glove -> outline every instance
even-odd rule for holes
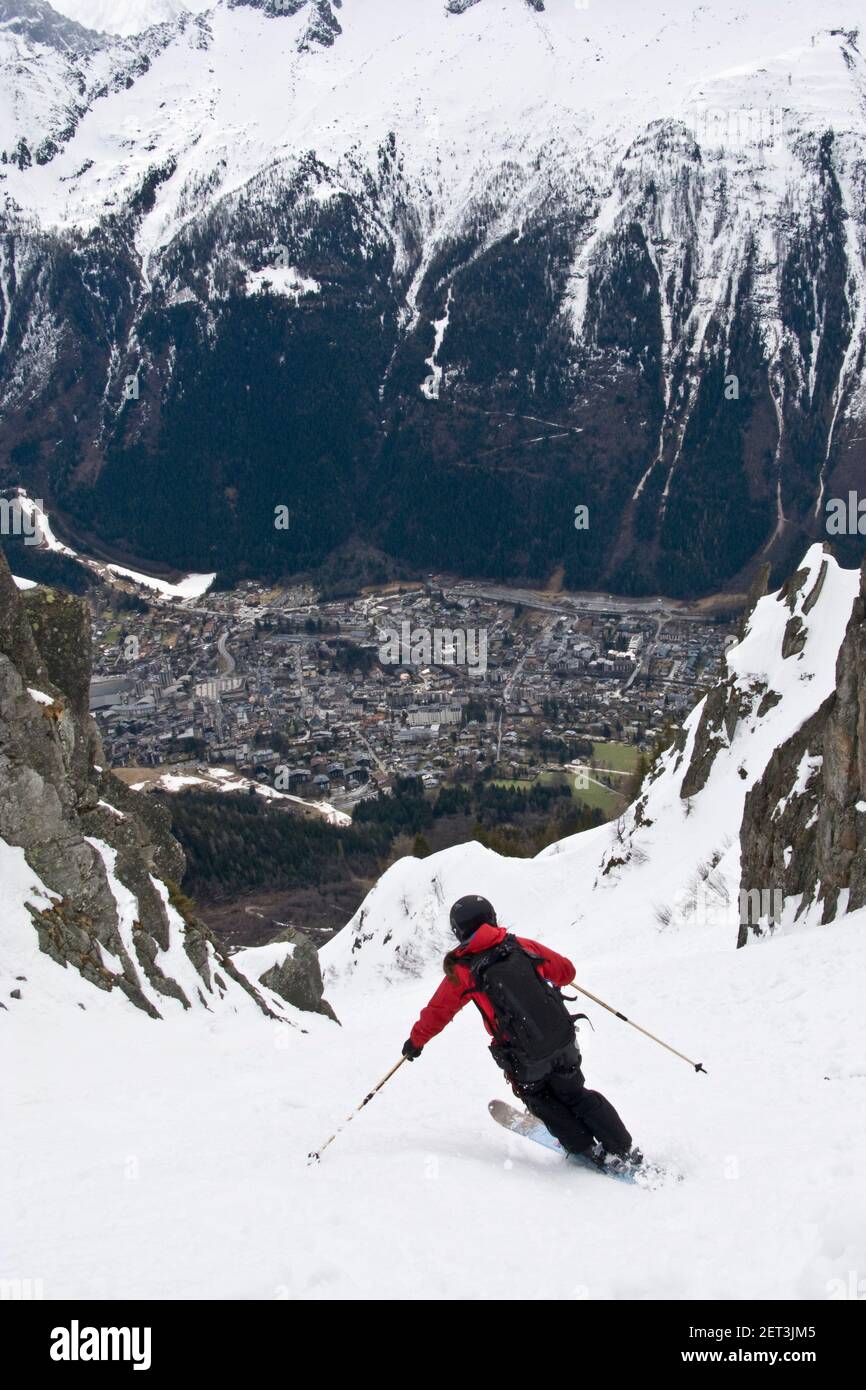
[[[421,1055],[423,1048],[415,1045],[409,1037],[404,1044],[402,1050],[402,1056],[408,1060],[413,1061]]]

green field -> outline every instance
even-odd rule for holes
[[[567,779],[570,785],[573,799],[589,807],[599,809],[606,818],[611,818],[620,812],[624,804],[624,798],[613,790],[601,786],[591,781],[587,788],[579,790],[575,785],[575,773],[544,772],[540,776],[540,782],[549,785]],[[594,776],[591,771],[589,777]]]
[[[537,780],[543,785],[553,785],[566,779],[570,786],[572,798],[586,806],[600,810],[607,820],[614,818],[623,810],[626,803],[623,793],[627,782],[627,775],[635,769],[640,755],[639,751],[635,745],[618,742],[593,742],[592,766],[589,771],[589,777],[599,777],[607,771],[611,773],[612,788],[601,786],[592,780],[586,789],[578,789],[575,785],[575,774],[570,772],[547,771],[540,773]],[[532,785],[532,779],[517,779],[497,778],[494,785],[525,789]]]
[[[631,772],[635,769],[640,755],[636,745],[617,742],[593,742],[593,762],[600,768],[607,768],[618,771]]]
[[[592,783],[587,789],[579,791],[575,789],[573,795],[575,799],[592,808],[598,808],[606,819],[612,819],[622,811],[626,803],[624,797],[611,790]]]

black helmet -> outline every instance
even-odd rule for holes
[[[450,922],[452,930],[461,942],[465,941],[483,924],[497,925],[495,911],[492,905],[486,898],[476,895],[467,895],[456,901],[450,910]]]

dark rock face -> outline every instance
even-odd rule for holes
[[[135,794],[103,768],[99,738],[88,712],[90,665],[90,616],[84,601],[48,590],[32,590],[20,596],[0,553],[0,837],[23,850],[29,864],[57,899],[49,909],[31,912],[40,947],[60,965],[76,968],[84,979],[102,990],[118,989],[151,1017],[161,1017],[153,996],[171,997],[187,1007],[204,1003],[220,988],[212,966],[214,961],[269,1014],[269,1008],[251,984],[216,949],[205,926],[187,912],[172,885],[182,877],[185,865],[182,850],[169,832],[169,816],[159,806]],[[159,957],[179,930],[170,920],[169,903],[182,915],[182,944],[201,981],[196,1000],[160,968]],[[136,898],[136,919],[125,934],[111,877]],[[115,959],[108,966],[103,951]]]
[[[445,7],[447,12],[455,14],[462,14],[467,10],[480,2],[480,0],[446,0]],[[545,0],[525,0],[526,5],[537,12],[543,12],[545,9]]]
[[[229,0],[229,7],[258,9],[269,16],[278,18],[284,16],[292,17],[307,7],[310,13],[309,21],[298,45],[303,48],[318,44],[329,48],[342,30],[333,9],[341,9],[342,0]]]
[[[738,946],[746,945],[750,932],[761,936],[773,920],[777,903],[769,898],[762,903],[760,894],[778,891],[782,901],[798,894],[805,895],[816,880],[815,808],[822,786],[821,755],[822,739],[831,698],[797,733],[773,754],[763,776],[747,796],[741,831],[742,899]],[[789,796],[803,768],[804,793]],[[756,910],[743,912],[742,903],[749,902],[749,893],[756,893]]]
[[[736,722],[738,706],[738,694],[730,684],[720,684],[713,688],[707,696],[698,727],[691,759],[681,784],[680,794],[684,801],[702,790],[705,785],[717,753],[724,741],[724,730],[731,732]]]
[[[307,937],[291,928],[287,928],[273,938],[270,944],[285,942],[293,947],[280,964],[273,967],[260,977],[260,982],[297,1008],[305,1011],[321,1013],[339,1023],[332,1008],[323,997],[323,981],[317,950]]]
[[[313,45],[319,45],[323,47],[331,47],[342,30],[333,8],[334,3],[339,9],[341,0],[317,0],[312,7],[310,19],[301,42],[301,47],[309,47]]]
[[[743,886],[779,884],[785,898],[801,895],[798,917],[811,905],[821,903],[821,921],[829,922],[841,911],[866,906],[866,564],[837,662],[835,692],[814,716],[773,755],[763,776],[747,797],[741,834]],[[739,944],[745,944],[751,926],[742,924]]]
[[[816,889],[819,882],[825,899],[824,920],[829,920],[838,906],[838,895],[846,888],[850,890],[848,910],[866,905],[866,569],[865,565],[861,575],[861,591],[855,603],[837,664],[837,691],[829,707],[823,738],[823,763],[816,830]]]

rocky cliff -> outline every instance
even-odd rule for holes
[[[866,905],[866,564],[836,664],[836,689],[806,723],[773,753],[765,772],[746,798],[741,836],[743,884],[747,890],[770,888],[777,893],[783,919],[827,921]],[[741,923],[740,941],[744,945],[750,931],[760,934],[769,925],[765,918]],[[798,630],[792,626],[787,659],[796,658]]]
[[[103,992],[117,992],[154,1019],[175,1008],[234,1009],[251,1006],[272,1017],[292,1021],[276,978],[276,992],[256,985],[220,950],[177,886],[184,873],[184,854],[170,833],[167,813],[150,799],[134,793],[104,768],[97,731],[88,711],[90,668],[90,613],[82,599],[39,587],[20,594],[0,553],[0,854],[3,870],[0,916],[4,945],[0,1000],[5,1008],[20,1006],[28,997],[26,926],[15,925],[29,917],[39,948],[57,964]],[[297,979],[303,959],[294,971],[292,1002],[309,1008]]]
[[[322,1014],[339,1023],[331,1005],[323,998],[324,984],[317,950],[308,936],[290,927],[278,933],[264,946],[244,949],[237,952],[233,959],[249,978],[257,981],[300,1010]]]

